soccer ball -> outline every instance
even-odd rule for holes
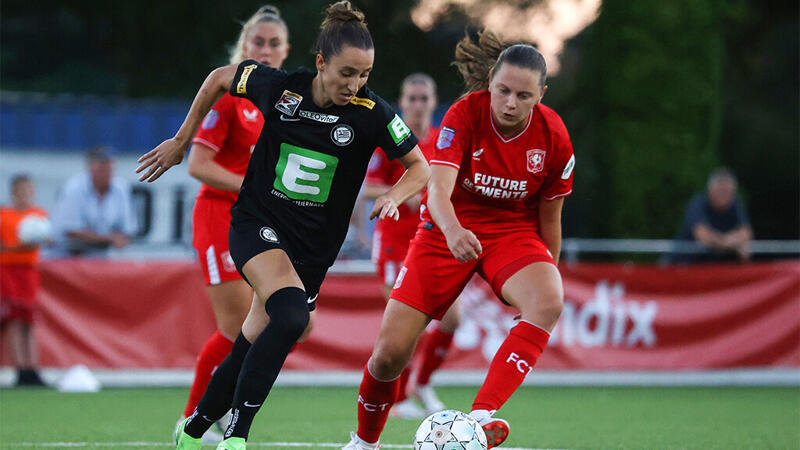
[[[20,242],[24,244],[38,244],[45,240],[51,238],[53,230],[50,221],[45,217],[33,214],[31,214],[22,219],[18,225],[17,230],[17,235]]]
[[[475,419],[465,413],[454,410],[444,410],[435,413],[425,419],[419,427],[415,435],[414,450],[487,450],[487,440],[482,428]]]

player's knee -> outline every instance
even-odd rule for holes
[[[540,302],[539,310],[541,314],[553,322],[557,321],[560,316],[563,309],[563,295],[559,292],[553,292],[543,296]]]
[[[372,355],[372,364],[380,373],[392,373],[401,371],[407,364],[409,359],[404,351],[398,346],[389,344],[384,342],[385,343],[379,343]]]
[[[309,313],[307,303],[307,297],[304,290],[295,287],[287,287],[278,290],[269,297],[265,304],[265,309],[270,319],[270,324],[280,330],[281,334],[296,340],[303,334],[309,322]]]

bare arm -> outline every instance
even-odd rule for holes
[[[76,231],[70,231],[65,233],[65,236],[83,242],[88,245],[94,247],[102,247],[113,246],[119,248],[126,246],[130,240],[128,236],[123,233],[117,232],[112,232],[106,235],[99,234],[91,230],[78,230]]]
[[[540,235],[543,241],[552,255],[554,262],[558,264],[560,256],[562,234],[561,221],[563,202],[564,198],[558,198],[554,200],[542,200],[539,206],[539,213]]]
[[[213,106],[230,88],[238,66],[232,64],[215,69],[210,73],[200,88],[182,125],[174,137],[165,141],[138,159],[140,165],[136,170],[136,174],[147,170],[138,180],[153,182],[171,167],[181,162],[191,141],[203,119]]]
[[[391,187],[388,192],[376,198],[369,220],[377,217],[382,220],[387,217],[390,217],[399,220],[399,213],[396,207],[403,203],[423,188],[427,182],[431,174],[431,170],[421,151],[417,145],[412,150],[402,157],[398,159],[406,169],[405,173],[395,185]]]
[[[431,169],[431,177],[428,187],[428,200],[427,205],[431,215],[437,226],[441,229],[447,240],[448,246],[456,259],[462,263],[472,259],[476,259],[482,251],[481,243],[472,232],[462,227],[457,217],[452,203],[450,199],[457,178],[458,170],[453,167],[441,165],[434,165]]]
[[[189,153],[188,164],[188,171],[190,175],[207,185],[218,189],[237,192],[240,190],[244,177],[227,170],[214,161],[216,153],[213,149],[201,144],[193,144]]]
[[[373,182],[367,181],[364,186],[363,197],[366,200],[373,200],[379,197],[384,194],[391,189],[391,186],[383,183]]]

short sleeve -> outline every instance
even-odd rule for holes
[[[230,88],[230,94],[237,97],[247,98],[261,110],[266,115],[265,109],[269,107],[269,100],[273,97],[279,83],[284,80],[287,76],[286,72],[259,63],[253,60],[247,60],[239,64]]]
[[[369,162],[367,172],[365,179],[366,183],[373,183],[388,184],[387,177],[388,179],[388,171],[387,169],[389,161],[382,150],[383,149],[377,148],[373,154]]]
[[[547,200],[554,200],[558,198],[568,196],[572,191],[575,164],[576,162],[573,148],[566,128],[560,118],[555,118],[558,120],[553,120],[551,134],[552,147],[554,150],[554,157],[549,161],[547,171],[547,177],[544,182],[540,191],[543,198]]]
[[[461,100],[450,107],[443,119],[436,142],[429,159],[430,165],[447,165],[459,169],[461,164],[464,151],[469,148],[470,124],[468,118],[467,101]]]
[[[384,100],[378,97],[376,102],[375,109],[378,116],[376,143],[376,147],[380,147],[390,161],[403,156],[412,150],[418,143],[418,139],[413,134],[410,129],[404,122]]]
[[[700,194],[691,199],[691,200],[687,207],[684,223],[686,229],[690,231],[698,224],[710,225],[710,219],[706,211],[704,194]]]
[[[218,152],[223,148],[230,128],[231,121],[236,118],[235,101],[230,95],[225,95],[218,101],[204,119],[199,130],[193,140],[193,143],[200,144],[210,148]]]

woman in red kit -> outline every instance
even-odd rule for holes
[[[521,318],[494,356],[486,379],[473,402],[471,414],[484,428],[490,448],[498,446],[509,436],[509,422],[492,417],[530,373],[544,348],[562,310],[563,288],[557,265],[561,242],[561,211],[564,198],[572,192],[574,157],[569,136],[560,116],[540,102],[546,90],[546,64],[541,54],[531,45],[517,44],[505,48],[491,32],[482,32],[476,45],[467,37],[456,46],[456,64],[466,82],[467,95],[451,106],[444,118],[433,157],[429,158],[432,170],[422,216],[423,226],[412,242],[404,266],[400,269],[373,353],[366,366],[358,398],[358,438],[362,449],[375,448],[397,388],[397,379],[412,354],[417,340],[430,319],[440,319],[475,272],[483,276],[503,301],[519,310]]]
[[[431,376],[443,362],[452,342],[454,333],[458,325],[458,310],[455,304],[447,313],[425,336],[418,347],[414,372],[412,375],[411,364],[403,371],[397,399],[391,411],[392,416],[403,418],[422,418],[431,413],[444,409],[444,405],[438,398],[430,383]],[[401,217],[398,221],[386,220],[378,221],[375,225],[372,259],[376,266],[378,276],[383,283],[383,297],[388,301],[399,270],[403,264],[409,245],[416,232],[420,222],[420,205],[422,192],[398,207]],[[412,73],[403,80],[398,103],[403,119],[420,141],[418,145],[428,160],[433,155],[439,130],[432,123],[434,111],[437,105],[436,83],[429,75],[422,73]],[[365,181],[364,196],[368,199],[375,199],[382,195],[399,180],[406,170],[401,163],[388,160],[382,150],[376,150],[371,160]],[[417,399],[425,409],[420,408],[408,395]]]
[[[249,100],[225,94],[215,105],[203,121],[200,130],[194,138],[188,159],[188,172],[203,183],[196,200],[193,212],[193,243],[203,270],[209,296],[217,323],[217,331],[207,340],[198,357],[192,387],[181,421],[192,414],[204,392],[214,370],[228,354],[250,308],[253,292],[237,271],[228,249],[228,232],[231,218],[230,210],[237,198],[251,155],[264,123],[263,114]],[[288,29],[277,8],[268,5],[261,8],[244,23],[237,42],[233,48],[230,61],[236,64],[248,59],[253,59],[274,68],[280,68],[289,51]],[[222,436],[209,430],[204,437],[207,442],[220,441]]]

